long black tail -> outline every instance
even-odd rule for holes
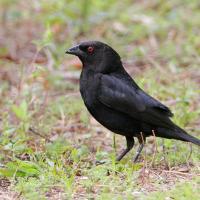
[[[199,146],[200,146],[200,141],[199,139],[194,137],[194,136],[189,135],[187,132],[176,125],[175,125],[173,130],[171,130],[163,128],[158,128],[157,134],[155,134],[159,137],[162,137],[170,139],[174,139],[184,141],[193,143]]]
[[[175,129],[178,134],[181,138],[182,139],[185,141],[193,143],[199,146],[200,146],[200,140],[197,138],[188,134],[186,131],[177,126],[176,125]]]

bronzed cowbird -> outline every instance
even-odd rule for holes
[[[132,148],[134,144],[134,136],[138,139],[140,145],[134,159],[135,162],[141,152],[147,137],[153,135],[164,138],[180,140],[193,143],[200,146],[200,140],[190,135],[185,131],[173,123],[170,119],[173,115],[169,108],[164,105],[157,100],[146,93],[142,90],[125,70],[122,64],[119,54],[112,48],[106,44],[98,41],[89,41],[87,42],[83,42],[78,45],[67,50],[66,53],[78,56],[81,61],[83,66],[80,78],[80,91],[84,102],[88,110],[97,121],[108,129],[115,133],[122,135],[126,137],[127,146],[125,150],[117,157],[117,161],[120,161]]]

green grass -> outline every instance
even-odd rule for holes
[[[170,107],[174,115],[172,120],[196,137],[200,137],[199,122],[200,109],[199,104],[199,33],[200,29],[199,12],[199,2],[195,0],[191,1],[164,1],[160,0],[144,2],[126,0],[122,3],[111,0],[107,1],[48,1],[33,2],[28,9],[26,1],[2,0],[0,8],[0,12],[2,16],[0,23],[2,27],[0,34],[3,38],[3,45],[0,49],[0,119],[0,177],[10,180],[10,187],[5,189],[8,194],[12,191],[16,192],[19,198],[30,199],[82,199],[199,199],[199,167],[200,159],[199,148],[193,145],[191,154],[191,145],[182,142],[164,139],[164,151],[162,138],[149,138],[141,157],[141,162],[133,164],[132,159],[136,151],[137,145],[120,163],[115,163],[115,158],[125,144],[121,136],[114,136],[100,125],[93,121],[82,101],[78,89],[78,76],[80,72],[78,60],[64,54],[65,50],[78,41],[94,39],[102,40],[113,46],[121,55],[127,69],[141,87],[150,94]],[[96,165],[95,160],[107,160],[105,165]],[[116,150],[114,143],[116,139]]]
[[[150,200],[159,199],[157,200],[162,200],[167,198],[172,199],[178,200],[179,199],[185,200],[190,199],[199,199],[199,194],[198,190],[200,182],[199,183],[199,178],[197,178],[192,181],[193,182],[188,182],[176,184],[174,188],[169,191],[161,192],[155,192],[148,198],[146,199]]]

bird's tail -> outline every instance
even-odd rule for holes
[[[185,141],[193,143],[199,146],[200,146],[200,140],[197,138],[188,134],[186,131],[177,126],[175,126],[175,130],[181,138],[182,139]]]
[[[199,146],[200,146],[200,140],[197,138],[188,134],[187,132],[176,125],[175,125],[173,130],[171,130],[163,128],[159,128],[158,130],[158,135],[159,137],[163,137],[171,139],[181,140],[183,141],[190,142]],[[159,134],[160,131],[161,134]]]

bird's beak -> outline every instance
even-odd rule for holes
[[[82,55],[81,54],[81,50],[79,49],[79,45],[75,46],[69,49],[64,53],[69,54],[70,54],[78,56]]]

